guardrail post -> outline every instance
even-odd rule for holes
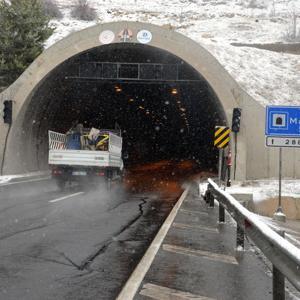
[[[273,300],[285,300],[285,279],[283,274],[273,265]],[[284,237],[285,233],[284,231],[277,231],[277,233],[283,237]]]
[[[240,248],[244,249],[244,245],[245,235],[244,229],[237,224],[237,232],[236,243],[236,247],[238,248],[242,247]],[[245,202],[240,203],[245,207]]]
[[[245,234],[243,228],[241,227],[237,224],[237,235],[236,244],[237,248],[242,247],[244,250],[244,240]]]
[[[225,222],[225,210],[223,205],[219,202],[219,223]]]
[[[209,207],[213,208],[214,206],[214,197],[212,193],[211,194],[211,190],[208,195],[209,199]]]

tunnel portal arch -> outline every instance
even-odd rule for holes
[[[69,59],[88,50],[110,44],[112,45],[117,43],[130,44],[144,44],[170,53],[184,61],[201,75],[206,81],[211,88],[219,102],[220,110],[224,112],[226,123],[230,124],[233,108],[243,106],[244,99],[248,97],[238,85],[226,71],[210,53],[197,43],[185,36],[170,29],[150,24],[135,22],[118,22],[114,23],[100,24],[80,31],[73,33],[55,44],[41,54],[19,78],[16,82],[0,95],[2,101],[7,98],[14,100],[14,114],[13,123],[8,136],[7,150],[5,154],[4,167],[4,173],[13,173],[25,171],[20,168],[23,159],[22,154],[22,150],[17,140],[21,140],[22,132],[21,128],[26,120],[26,113],[31,102],[32,97],[37,90],[54,70]],[[241,152],[237,164],[237,173],[239,178],[246,178],[246,150]],[[242,151],[245,147],[245,137],[241,133],[239,143]],[[7,130],[4,124],[1,124],[2,130],[1,140],[4,141]],[[5,150],[1,148],[1,153]],[[146,32],[146,36],[142,35]]]

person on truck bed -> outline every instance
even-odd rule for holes
[[[66,144],[67,142],[66,148],[69,150],[80,150],[82,147],[81,142],[81,138],[83,127],[83,125],[79,123],[75,126],[71,127],[66,134],[67,138]]]

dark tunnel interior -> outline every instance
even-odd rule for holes
[[[76,123],[83,123],[85,127],[106,128],[120,127],[123,138],[123,154],[125,166],[134,165],[144,162],[150,162],[162,160],[194,160],[200,167],[209,168],[215,170],[217,163],[217,153],[213,146],[213,130],[215,125],[226,124],[225,116],[221,104],[204,78],[194,69],[181,59],[168,52],[148,45],[121,43],[101,46],[75,56],[60,65],[48,75],[34,92],[28,109],[27,109],[23,126],[25,153],[29,165],[36,169],[47,169],[48,149],[48,129],[64,133]]]

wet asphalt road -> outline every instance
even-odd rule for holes
[[[50,180],[43,180],[0,187],[0,299],[114,299],[133,270],[176,201],[178,193],[171,194],[167,196],[157,192],[148,192],[129,194],[116,185],[109,194],[104,188],[93,190],[84,190],[79,187],[73,187],[61,192],[57,190],[55,183]]]

